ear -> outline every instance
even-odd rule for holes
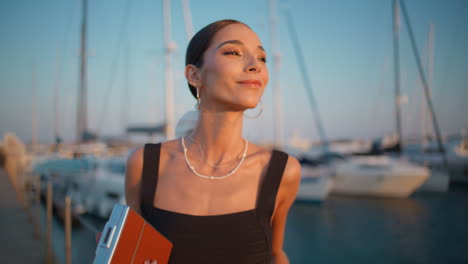
[[[184,73],[187,80],[189,84],[195,87],[199,87],[201,86],[200,69],[194,65],[190,64],[185,67],[185,71]]]

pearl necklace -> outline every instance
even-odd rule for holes
[[[183,148],[185,160],[190,170],[197,176],[206,179],[214,180],[218,180],[226,178],[235,173],[240,167],[245,159],[248,147],[248,142],[245,138],[245,145],[241,160],[239,162],[236,167],[227,174],[226,175],[214,177],[215,176],[209,176],[203,175],[197,172],[194,167],[191,163],[188,158],[186,145],[185,144],[184,137],[182,137],[181,140]]]

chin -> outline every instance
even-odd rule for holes
[[[249,109],[254,108],[259,104],[260,100],[261,99],[257,96],[244,96],[242,97],[237,99],[237,104],[240,108],[245,109]]]
[[[226,100],[222,102],[225,106],[229,105],[229,108],[239,110],[243,110],[252,109],[256,108],[259,104],[261,99],[257,96],[243,96],[241,97],[233,98],[230,100]]]
[[[257,107],[259,103],[259,101],[254,101],[256,102],[249,103],[245,105],[245,108],[248,109],[253,109]]]

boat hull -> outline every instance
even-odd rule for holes
[[[418,166],[405,161],[391,158],[383,156],[384,157],[374,156],[376,157],[352,158],[339,164],[337,164],[335,182],[331,193],[338,194],[364,195],[386,197],[405,198],[412,194],[418,187],[422,185],[429,175],[429,170],[422,166]]]

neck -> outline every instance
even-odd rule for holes
[[[189,143],[198,142],[202,148],[205,155],[204,157],[210,164],[219,164],[237,157],[243,151],[245,144],[242,138],[243,118],[243,111],[227,112],[221,112],[201,111],[197,125],[190,137],[194,140]],[[190,144],[187,148],[194,148],[195,144]]]

